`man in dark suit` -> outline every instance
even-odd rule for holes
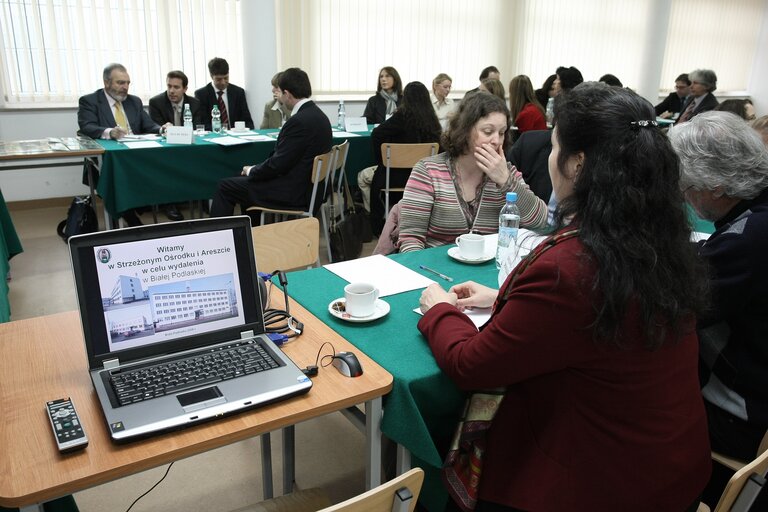
[[[199,101],[195,98],[186,94],[188,87],[188,77],[181,71],[175,70],[169,72],[166,79],[167,91],[159,94],[153,97],[149,100],[149,114],[152,119],[159,124],[165,124],[169,123],[175,126],[183,126],[184,105],[189,104],[193,119],[193,127],[199,124],[204,124]]]
[[[690,93],[690,87],[691,83],[687,73],[683,73],[676,78],[675,83],[675,91],[670,93],[663,101],[655,106],[655,112],[657,116],[665,119],[672,118],[676,114],[683,112],[683,105],[686,98]]]
[[[714,71],[706,69],[696,69],[688,75],[691,82],[690,90],[690,94],[683,105],[681,114],[675,124],[677,124],[688,121],[700,113],[712,110],[720,103],[713,93],[716,89],[717,78]]]
[[[149,115],[157,124],[183,126],[184,120],[184,104],[189,105],[192,116],[193,127],[199,124],[203,125],[202,114],[198,100],[186,94],[188,87],[188,77],[180,70],[169,71],[166,78],[167,90],[149,99]],[[165,213],[169,220],[176,221],[183,220],[183,216],[174,204],[163,205]]]
[[[130,78],[125,67],[120,64],[113,63],[104,68],[103,74],[104,88],[87,95],[81,97],[79,101],[78,120],[80,132],[92,138],[111,139],[118,139],[129,133],[137,134],[160,133],[161,126],[154,122],[144,110],[141,99],[128,93],[130,82]]]
[[[248,107],[244,89],[229,83],[229,65],[225,59],[216,57],[210,60],[208,64],[209,73],[212,80],[208,85],[195,91],[195,96],[199,101],[206,130],[211,130],[211,111],[214,105],[218,105],[221,113],[222,127],[233,127],[236,121],[244,121],[248,128],[254,128],[254,124]]]
[[[550,130],[531,130],[523,133],[507,153],[507,160],[513,164],[522,173],[523,179],[535,195],[546,202],[550,200],[552,189],[552,184],[548,169],[548,159],[552,149]]]
[[[95,139],[119,139],[130,133],[136,134],[159,133],[161,129],[160,125],[154,122],[144,110],[141,99],[128,93],[130,82],[130,78],[125,67],[117,63],[112,63],[105,67],[103,73],[104,88],[87,95],[81,97],[79,101],[78,118],[79,132]],[[134,211],[123,212],[122,216],[129,225],[140,225],[141,222]]]
[[[332,145],[332,133],[330,121],[317,105],[309,99],[311,95],[311,85],[307,74],[299,68],[289,68],[283,72],[278,85],[283,103],[292,110],[292,115],[281,129],[274,150],[264,162],[253,166],[244,166],[239,176],[220,180],[211,205],[211,216],[225,216],[233,214],[235,204],[247,205],[260,204],[289,207],[307,207],[311,199],[312,188],[311,175],[315,156],[329,152]]]

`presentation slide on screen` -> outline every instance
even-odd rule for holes
[[[212,233],[183,235],[171,238],[123,243],[94,248],[100,293],[110,351],[127,349],[243,324],[244,318],[233,234],[230,229]]]

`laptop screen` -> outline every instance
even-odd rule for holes
[[[245,216],[152,225],[137,228],[102,232],[72,238],[70,244],[73,267],[89,359],[98,366],[105,359],[118,357],[123,361],[237,338],[247,324],[256,334],[264,331],[257,288],[249,219]]]

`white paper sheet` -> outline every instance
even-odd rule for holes
[[[226,146],[231,146],[233,145],[250,143],[251,141],[247,140],[243,138],[228,136],[219,137],[207,139],[207,141],[221,145]]]
[[[156,140],[163,138],[159,135],[155,134],[139,134],[141,135],[133,134],[127,134],[117,140],[120,142],[128,141],[135,140],[133,141],[140,140]]]
[[[489,320],[492,312],[491,308],[479,308],[475,309],[462,311],[474,324],[478,329]],[[416,314],[422,315],[421,311],[419,307],[418,307],[413,310]]]
[[[155,148],[159,148],[163,147],[161,144],[155,141],[137,141],[133,142],[123,142],[124,145],[130,149],[138,149]]]
[[[332,135],[335,137],[339,138],[350,137],[359,137],[360,135],[356,133],[354,133],[343,131],[333,131]]]
[[[265,135],[258,134],[254,135],[249,135],[243,136],[240,138],[250,141],[256,141],[254,142],[263,141],[275,141],[274,137],[272,137]]]
[[[436,281],[434,281],[382,255],[376,255],[343,262],[327,264],[325,268],[349,282],[364,282],[372,284],[380,290],[380,297],[388,296],[407,291],[425,288]],[[343,290],[338,291],[343,295]]]

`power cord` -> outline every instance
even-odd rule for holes
[[[276,270],[270,274],[258,274],[267,284],[267,297],[266,304],[270,305],[272,287],[273,285],[272,277],[276,275],[283,289],[285,304],[285,309],[267,308],[264,312],[264,320],[266,332],[269,338],[279,346],[290,339],[300,335],[304,328],[304,324],[291,315],[289,307],[288,280],[285,272],[281,270]]]
[[[134,501],[128,508],[125,512],[129,512],[138,501],[148,494],[158,486],[168,475],[171,468],[175,462],[169,463],[169,465],[165,473],[161,479],[157,482],[148,490],[137,498]]]

